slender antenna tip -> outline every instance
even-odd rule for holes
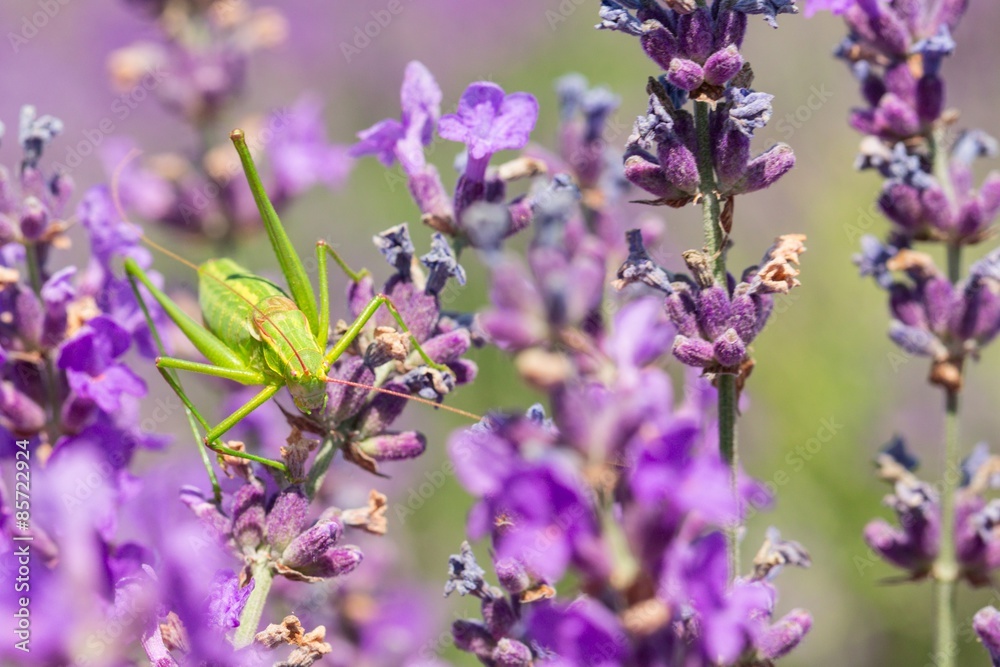
[[[233,130],[230,134],[230,139],[235,143],[239,142],[243,142],[245,136],[243,130],[238,128]]]

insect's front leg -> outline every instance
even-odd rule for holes
[[[366,268],[356,271],[352,270],[338,253],[323,240],[317,241],[316,248],[319,283],[319,327],[315,333],[317,342],[321,348],[325,348],[329,335],[330,308],[329,301],[329,277],[327,267],[327,254],[331,256],[337,264],[353,282],[357,283],[370,274]]]
[[[425,351],[410,330],[396,307],[386,294],[377,294],[367,305],[343,335],[324,357],[322,369],[324,374],[328,372],[333,363],[349,348],[360,334],[367,323],[382,306],[386,307],[404,333],[409,335],[411,343],[426,365],[443,373],[451,374],[451,369],[445,365],[435,362]]]

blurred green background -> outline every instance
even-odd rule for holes
[[[896,431],[909,439],[930,478],[939,475],[942,395],[925,383],[926,361],[905,359],[888,343],[885,295],[859,277],[850,261],[859,233],[883,234],[887,226],[871,207],[878,179],[851,169],[859,137],[846,126],[847,112],[859,99],[848,69],[830,56],[845,31],[840,19],[824,14],[811,19],[782,15],[778,31],[754,16],[744,50],[756,72],[755,88],[775,94],[773,120],[756,138],[756,151],[780,140],[792,144],[799,160],[795,169],[770,191],[739,199],[730,265],[736,269],[756,262],[775,234],[800,231],[808,235],[801,287],[782,303],[755,347],[757,365],[749,385],[750,406],[740,424],[739,438],[744,464],[753,476],[778,487],[775,508],[752,517],[743,552],[748,560],[769,524],[807,546],[815,563],[809,571],[786,571],[779,577],[781,613],[792,607],[808,607],[816,623],[806,642],[782,665],[931,665],[931,590],[928,584],[897,585],[886,582],[895,572],[871,558],[859,535],[868,519],[890,514],[880,503],[887,490],[874,479],[871,461],[877,448]],[[356,131],[382,118],[398,116],[398,89],[406,61],[419,58],[438,76],[449,108],[470,80],[492,79],[509,91],[526,90],[538,96],[543,110],[534,140],[552,146],[557,115],[552,80],[573,70],[613,89],[623,100],[616,120],[628,126],[645,109],[644,80],[655,70],[631,38],[594,30],[597,2],[576,0],[484,1],[479,8],[455,9],[459,3],[404,3],[404,12],[348,63],[340,47],[381,3],[319,3],[297,0],[281,5],[290,18],[290,43],[254,59],[244,106],[248,113],[290,103],[305,89],[325,100],[330,138],[348,144]],[[0,115],[10,128],[1,158],[12,163],[11,133],[20,103],[31,102],[65,120],[70,140],[104,116],[114,95],[103,76],[106,53],[151,30],[120,1],[72,2],[18,53],[0,55]],[[314,190],[283,216],[302,249],[321,236],[337,243],[360,263],[381,271],[383,265],[369,239],[372,233],[402,221],[417,223],[415,208],[403,187],[389,187],[382,166],[364,159],[341,191]],[[999,5],[976,1],[956,34],[959,50],[945,65],[950,105],[962,110],[961,124],[998,132]],[[390,525],[390,537],[427,577],[443,581],[447,556],[457,550],[470,501],[451,477],[404,526]],[[458,393],[453,404],[479,412],[498,407],[524,408],[531,400],[502,355],[486,349],[477,353],[480,381]],[[962,447],[996,439],[997,352],[970,366],[962,409]],[[416,485],[443,465],[446,436],[463,422],[447,414],[436,415],[415,407],[406,416],[428,434],[430,447],[424,458],[389,470]],[[192,141],[185,129],[152,104],[145,104],[118,128],[152,151]],[[702,244],[697,210],[658,209],[674,251]],[[454,307],[473,310],[486,302],[484,273],[470,255],[468,285]],[[13,2],[0,7],[0,25],[16,27],[34,3]],[[990,592],[961,590],[962,622],[990,599]],[[984,664],[986,654],[963,632],[959,664]],[[98,160],[89,159],[73,177],[84,186],[104,179]],[[263,238],[256,238],[241,249],[245,258],[268,257]],[[454,147],[445,146],[433,156],[447,177]],[[429,231],[411,223],[418,248],[426,245]],[[185,255],[199,260],[208,253],[185,244]],[[158,267],[173,277],[184,273],[158,259]],[[469,606],[449,600],[448,617]],[[444,654],[457,663],[472,664],[449,648]],[[661,262],[677,266],[677,256],[658,255]],[[157,466],[157,456],[148,456],[147,471]],[[181,241],[159,232],[165,244]]]

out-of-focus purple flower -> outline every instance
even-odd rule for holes
[[[818,12],[825,11],[829,11],[836,15],[843,14],[852,6],[858,2],[858,0],[807,0],[805,7],[804,16],[809,18]]]
[[[388,118],[357,134],[360,140],[349,150],[352,156],[374,155],[386,166],[392,166],[395,160],[399,159],[407,173],[411,175],[425,166],[422,147],[430,144],[440,114],[441,90],[430,71],[421,62],[413,61],[406,66],[401,92],[402,117],[400,121]]]
[[[979,610],[973,618],[972,626],[989,654],[993,666],[997,667],[1000,663],[1000,611],[991,606]]]
[[[604,606],[588,598],[580,598],[568,604],[541,602],[531,608],[526,619],[526,633],[536,651],[545,657],[544,664],[562,667],[586,664],[602,667],[616,667],[627,664],[631,656],[628,638],[615,615]]]
[[[268,195],[276,206],[301,194],[312,186],[320,183],[332,188],[340,186],[347,178],[352,166],[347,147],[330,144],[327,139],[322,114],[322,104],[316,98],[304,97],[289,109],[276,111],[270,117],[274,121],[268,124],[276,127],[272,139],[266,145],[268,160],[273,172],[273,186],[268,188]]]
[[[465,177],[470,180],[480,181],[484,178],[489,158],[496,152],[523,148],[527,143],[538,117],[538,104],[534,96],[527,93],[505,94],[500,86],[485,81],[469,85],[460,99],[456,113],[442,116],[437,127],[442,138],[466,144],[468,154]]]
[[[227,629],[239,627],[239,618],[254,587],[256,581],[252,580],[247,586],[240,588],[238,577],[230,570],[222,570],[217,573],[213,581],[212,592],[208,600],[209,606],[208,610],[210,622],[219,627]]]

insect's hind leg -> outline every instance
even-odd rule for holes
[[[283,463],[231,449],[217,443],[218,438],[244,417],[275,394],[281,387],[268,385],[249,402],[224,420],[213,429],[187,395],[175,371],[184,370],[229,379],[246,384],[263,384],[265,379],[262,374],[245,368],[235,368],[189,361],[165,356],[165,349],[160,334],[139,287],[140,283],[152,293],[155,299],[185,334],[189,333],[173,315],[170,308],[175,309],[194,326],[210,336],[215,337],[180,310],[172,300],[153,286],[144,271],[132,259],[126,259],[126,273],[136,299],[143,313],[160,355],[156,364],[158,371],[183,404],[196,441],[218,453],[251,460],[285,471]],[[221,489],[205,449],[199,445],[198,449],[211,481],[216,499],[221,498]],[[208,434],[203,440],[200,435],[195,420]]]
[[[196,443],[202,440],[198,428],[199,423],[208,431],[208,426],[207,422],[187,396],[173,369],[156,364],[158,371],[184,405],[187,419]],[[129,270],[130,257],[126,262],[127,276],[135,298],[142,311],[148,327],[162,359],[165,354],[165,348],[157,327],[139,287],[135,272]],[[210,481],[216,503],[220,503],[222,499],[222,492],[216,475],[206,451],[203,447],[197,446],[198,450]],[[135,268],[141,269],[135,264]]]

